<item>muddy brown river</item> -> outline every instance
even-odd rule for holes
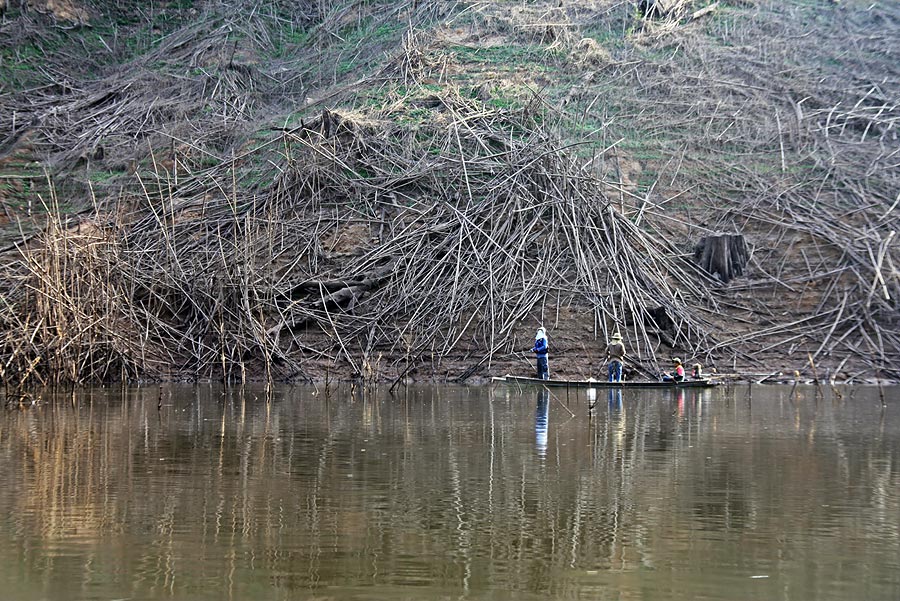
[[[281,386],[268,397],[262,388],[228,389],[205,385],[93,390],[45,397],[38,406],[0,411],[0,599],[21,601],[126,600],[599,600],[900,600],[900,391],[891,388],[840,388],[741,386],[708,390],[590,392],[506,387],[414,387],[397,392]]]

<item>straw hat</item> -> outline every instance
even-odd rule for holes
[[[681,359],[676,357],[677,358],[673,358],[673,363],[678,364],[682,364]]]
[[[623,339],[622,338],[621,334],[617,331],[612,334],[611,339],[612,342],[620,341]]]

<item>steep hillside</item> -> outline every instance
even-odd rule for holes
[[[598,376],[601,348],[610,331],[621,328],[637,372],[657,374],[673,354],[731,374],[803,373],[854,381],[900,377],[899,282],[896,235],[900,184],[898,131],[900,6],[885,2],[750,1],[692,2],[533,1],[159,2],[8,1],[0,25],[0,201],[5,209],[1,378],[10,383],[131,379],[471,378],[531,368],[526,350],[537,324],[550,330],[554,376]],[[694,257],[698,241],[722,233],[744,236],[749,262],[734,280],[705,272]]]

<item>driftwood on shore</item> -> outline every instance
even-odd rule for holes
[[[101,381],[120,378],[196,377],[232,380],[263,374],[268,378],[306,377],[308,364],[342,364],[346,375],[381,377],[466,350],[472,374],[496,356],[515,354],[515,332],[527,317],[547,320],[573,302],[600,324],[621,324],[629,333],[634,354],[653,360],[661,342],[697,356],[783,330],[822,341],[810,361],[846,342],[854,330],[864,334],[867,321],[897,302],[896,280],[877,276],[891,267],[891,235],[865,256],[847,252],[876,275],[867,276],[851,263],[840,273],[857,273],[864,290],[846,288],[840,303],[812,316],[729,338],[716,334],[712,323],[727,295],[759,284],[739,278],[722,290],[723,270],[737,277],[747,256],[742,236],[710,236],[698,246],[702,269],[619,213],[569,159],[540,128],[530,129],[527,110],[516,119],[455,96],[442,97],[445,119],[424,135],[391,128],[391,121],[377,122],[326,111],[321,120],[284,133],[277,146],[284,149],[285,168],[268,191],[236,198],[233,188],[217,201],[188,187],[177,194],[168,173],[145,185],[147,208],[131,220],[89,221],[73,227],[52,219],[38,242],[23,247],[4,274],[4,378],[8,381]],[[506,140],[494,135],[499,124],[519,132]],[[896,333],[877,331],[878,339],[893,344]],[[789,290],[797,280],[781,282]],[[859,324],[847,330],[847,318]]]
[[[217,202],[183,191],[176,197],[167,175],[146,184],[149,212],[133,222],[91,222],[74,229],[52,222],[39,243],[23,251],[19,265],[4,280],[17,283],[3,295],[14,309],[7,314],[7,371],[24,378],[91,380],[178,372],[230,379],[243,377],[247,364],[274,377],[303,373],[310,356],[339,362],[361,377],[383,356],[440,357],[471,347],[476,367],[499,353],[514,353],[514,332],[528,316],[549,320],[562,304],[575,302],[602,324],[618,323],[633,330],[635,351],[652,358],[656,345],[642,326],[650,309],[664,307],[673,324],[672,339],[686,346],[708,344],[709,324],[701,309],[707,302],[679,287],[690,264],[665,244],[652,239],[616,211],[544,130],[530,127],[529,109],[514,117],[452,95],[441,97],[445,119],[427,132],[412,132],[327,111],[319,121],[285,133],[278,145],[286,150],[284,172],[267,192],[235,199],[230,191]],[[692,289],[701,290],[714,280],[697,271]],[[514,137],[497,137],[498,128],[516,131]]]

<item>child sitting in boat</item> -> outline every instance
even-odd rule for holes
[[[680,382],[684,381],[685,377],[685,371],[682,364],[680,358],[674,358],[673,360],[674,366],[675,364],[674,375],[667,372],[663,374],[662,379],[665,382]]]

